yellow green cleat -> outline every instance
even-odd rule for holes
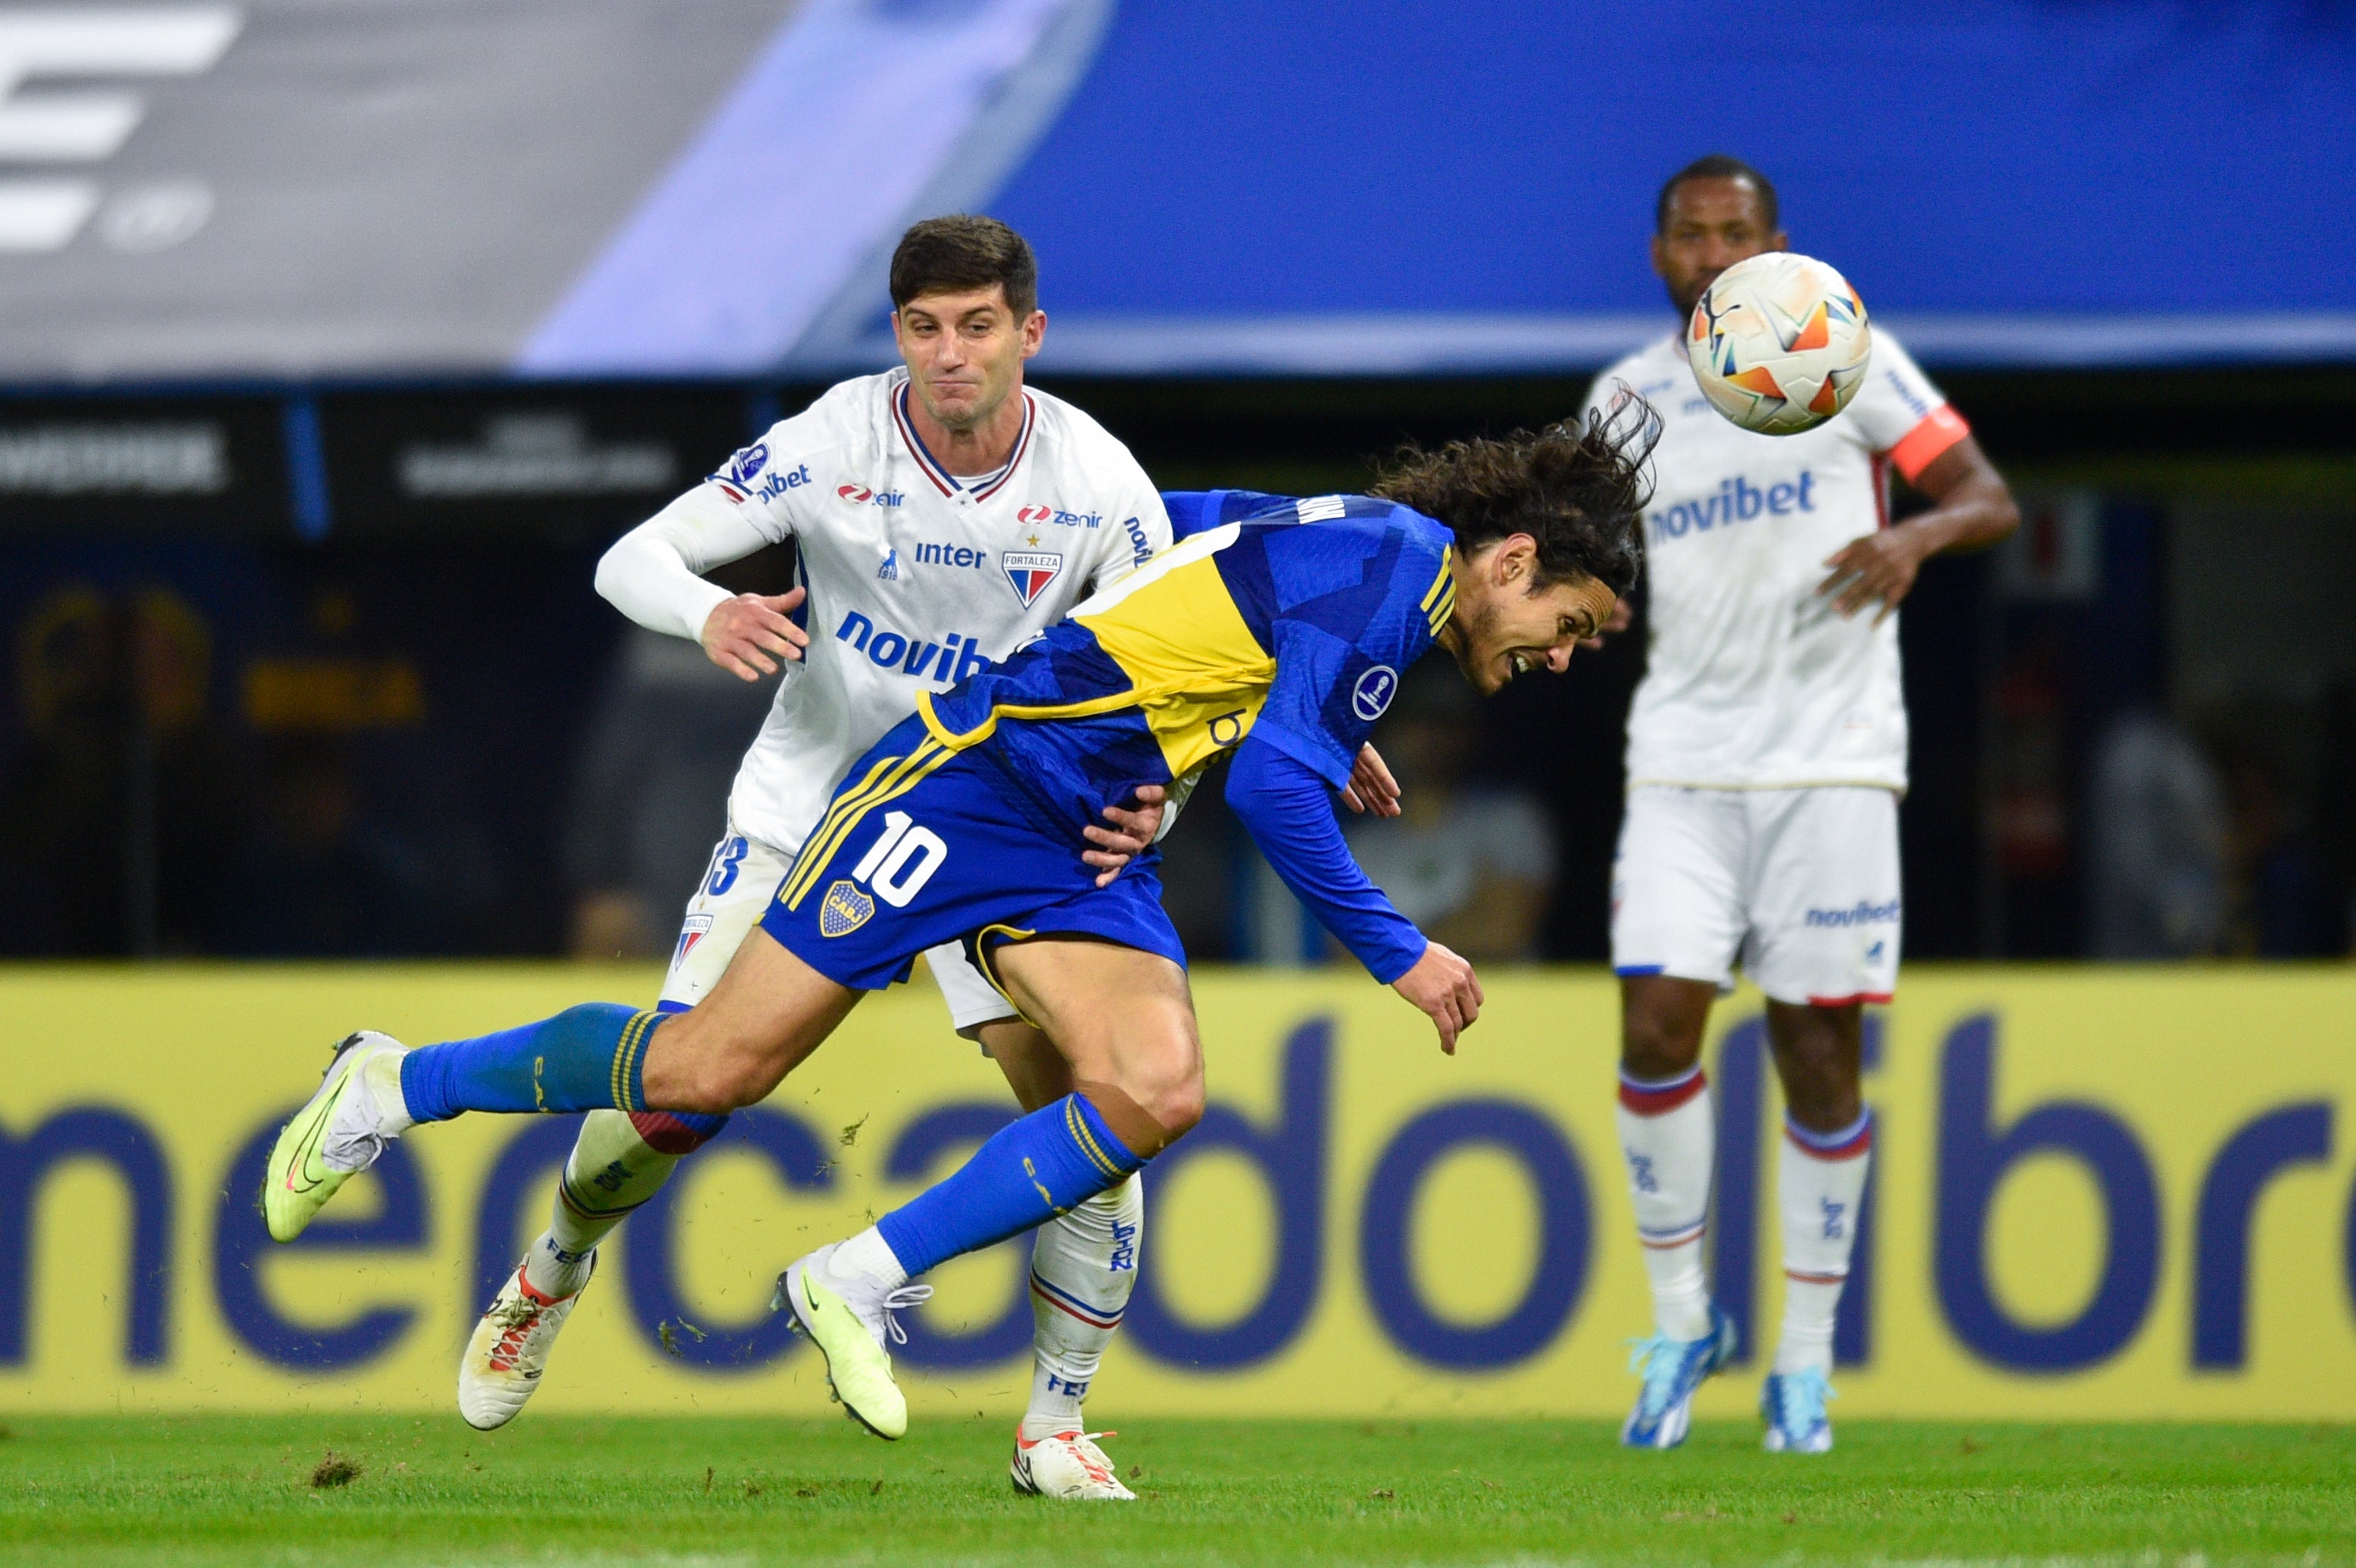
[[[366,1030],[349,1036],[337,1046],[319,1088],[281,1132],[270,1155],[262,1197],[263,1212],[272,1239],[283,1242],[296,1239],[349,1176],[371,1165],[398,1129],[390,1131],[361,1073],[370,1063],[390,1055],[395,1064],[407,1049],[389,1036]]]
[[[916,1305],[932,1295],[930,1285],[885,1287],[853,1271],[837,1272],[829,1267],[839,1243],[822,1248],[789,1266],[780,1277],[772,1305],[791,1310],[797,1328],[817,1345],[826,1359],[830,1384],[849,1415],[880,1437],[894,1441],[906,1434],[906,1402],[894,1378],[886,1340],[906,1340],[894,1315],[896,1309]]]

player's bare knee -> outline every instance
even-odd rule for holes
[[[1699,1058],[1702,1030],[1654,1011],[1631,1009],[1623,1020],[1622,1065],[1633,1077],[1650,1079],[1676,1077],[1688,1070]]]

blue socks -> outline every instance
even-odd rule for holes
[[[647,1046],[663,1015],[613,1004],[588,1004],[571,1008],[547,1020],[486,1036],[413,1049],[401,1063],[401,1090],[409,1115],[418,1122],[443,1121],[467,1111],[507,1112],[565,1112],[609,1108],[631,1112],[644,1110],[642,1074]]]
[[[993,1134],[960,1169],[878,1221],[876,1227],[908,1275],[920,1275],[948,1260],[1020,1234],[1115,1186],[1144,1163],[1114,1134],[1090,1102],[1076,1093],[1020,1119]]]

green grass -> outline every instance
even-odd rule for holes
[[[1003,1423],[933,1423],[890,1446],[838,1422],[526,1417],[506,1433],[477,1435],[448,1417],[12,1418],[0,1445],[0,1561],[28,1566],[71,1563],[1884,1563],[2007,1559],[2185,1568],[2236,1563],[2356,1564],[2356,1429],[2341,1426],[2047,1426],[1847,1422],[1836,1455],[1814,1459],[1762,1455],[1751,1426],[1703,1425],[1678,1454],[1627,1454],[1603,1424],[1151,1422],[1108,1446],[1144,1499],[1127,1507],[1047,1504],[1010,1495]],[[335,1486],[330,1455],[357,1472]]]

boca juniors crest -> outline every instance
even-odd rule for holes
[[[1030,607],[1060,573],[1064,560],[1062,553],[1033,552],[1005,552],[1001,557],[1005,574],[1025,607]]]

